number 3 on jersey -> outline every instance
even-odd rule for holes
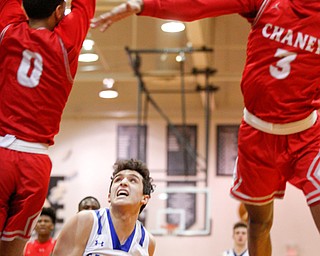
[[[280,59],[276,64],[275,66],[271,65],[270,65],[269,69],[271,76],[277,79],[285,79],[290,74],[291,68],[291,62],[295,60],[297,56],[297,54],[281,49],[277,49],[277,51],[274,56],[275,57],[280,58]]]
[[[24,50],[22,56],[22,60],[19,67],[17,77],[18,82],[22,85],[26,87],[32,88],[36,87],[39,83],[41,75],[42,75],[43,67],[43,60],[40,54],[38,53],[32,52],[28,50]]]

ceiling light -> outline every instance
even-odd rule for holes
[[[184,52],[180,52],[176,57],[176,61],[178,62],[182,62],[185,61],[186,57],[185,58],[185,53]]]
[[[99,58],[99,56],[95,53],[81,53],[79,56],[78,60],[80,61],[78,62],[93,62],[98,60]]]
[[[167,60],[168,58],[168,54],[166,53],[164,53],[160,55],[160,60],[163,62]]]
[[[118,94],[117,90],[113,87],[115,82],[114,79],[110,78],[105,78],[103,81],[103,91],[102,89],[99,93],[99,97],[101,98],[108,99],[115,98],[119,95]]]
[[[173,33],[177,32],[181,32],[181,31],[185,30],[185,26],[184,23],[183,23],[179,21],[169,21],[171,22],[167,22],[161,25],[161,27],[162,31],[167,32]]]
[[[82,44],[83,49],[88,51],[93,49],[94,43],[95,42],[91,39],[85,39],[83,42],[83,46]]]
[[[99,92],[99,96],[100,98],[109,99],[118,97],[118,92],[113,89],[105,89]]]
[[[99,58],[99,56],[95,53],[93,48],[94,44],[94,41],[91,39],[85,39],[82,46],[81,52],[78,59],[80,63],[81,62],[93,62],[98,60]]]

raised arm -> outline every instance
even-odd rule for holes
[[[8,25],[12,23],[25,21],[27,20],[26,16],[23,11],[21,6],[23,1],[19,0],[0,0],[0,32]]]
[[[130,0],[125,3],[123,3],[115,7],[109,11],[91,20],[91,27],[93,28],[100,27],[100,31],[103,32],[115,22],[130,16],[137,13],[141,12],[143,5],[143,0]]]
[[[90,235],[92,227],[93,221],[93,216],[91,211],[82,211],[77,214],[73,217],[65,224],[58,237],[57,242],[54,249],[53,256],[82,256],[85,250],[85,247]]]
[[[100,26],[100,30],[104,31],[112,24],[117,21],[137,13],[138,15],[166,19],[185,21],[192,21],[210,17],[214,17],[227,14],[238,13],[246,16],[249,14],[255,13],[260,7],[262,0],[130,0],[125,3],[119,5],[107,12],[92,20],[91,27],[95,28]]]

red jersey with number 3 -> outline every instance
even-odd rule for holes
[[[319,27],[320,21],[320,0],[314,0],[191,0],[144,0],[144,7],[141,15],[170,19],[191,21],[202,18],[213,17],[225,14],[238,13],[247,19],[252,25],[248,40],[247,51],[247,58],[241,84],[242,91],[246,108],[253,114],[265,121],[273,123],[288,123],[306,118],[312,111],[320,107],[320,31]]]
[[[94,14],[95,0],[72,0],[72,12],[64,18],[53,31],[43,28],[34,29],[29,27],[26,17],[21,8],[21,0],[0,0],[0,82],[0,136],[11,134],[22,140],[52,144],[54,137],[58,132],[62,113],[71,89],[77,68],[78,56],[89,27],[89,23]]]

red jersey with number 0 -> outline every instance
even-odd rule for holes
[[[53,31],[43,28],[34,29],[29,27],[27,19],[21,7],[21,0],[0,0],[0,108],[0,136],[10,134],[27,141],[53,144],[54,136],[58,133],[61,116],[72,86],[78,63],[78,56],[89,27],[90,19],[94,16],[95,6],[95,0],[72,0],[72,12],[64,17]]]
[[[247,51],[247,58],[242,78],[241,87],[244,98],[245,106],[251,113],[266,121],[273,123],[286,123],[295,121],[305,118],[314,110],[320,108],[320,31],[319,27],[320,21],[320,1],[316,0],[199,0],[144,0],[144,8],[141,15],[170,19],[190,21],[202,18],[213,17],[225,14],[238,13],[245,17],[252,25],[248,40]]]

